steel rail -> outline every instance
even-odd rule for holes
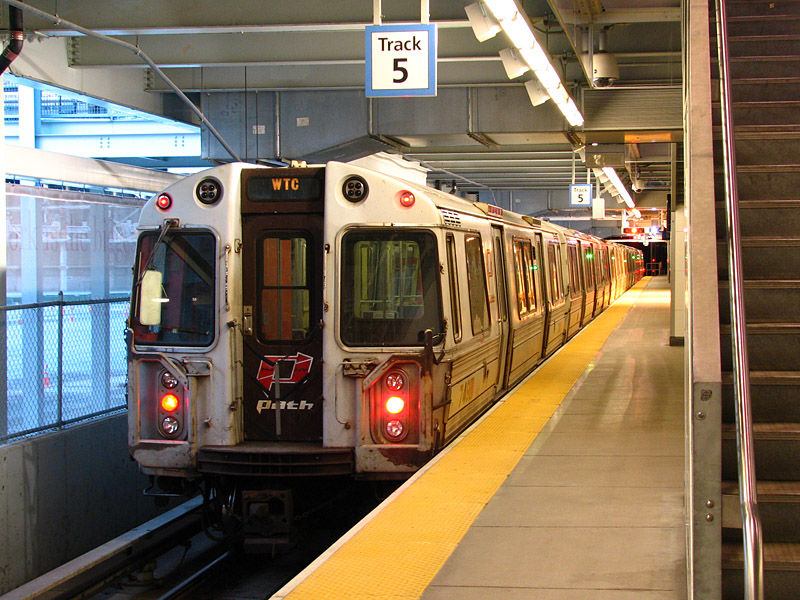
[[[717,44],[720,81],[720,95],[726,205],[728,260],[733,366],[733,383],[736,413],[736,433],[740,504],[743,527],[744,577],[745,600],[763,600],[763,537],[757,502],[754,446],[750,394],[749,367],[746,337],[746,325],[744,299],[741,239],[738,211],[738,196],[735,149],[733,142],[733,120],[731,108],[731,87],[729,67],[727,16],[725,0],[715,0],[716,6]]]
[[[0,0],[9,5],[30,12],[59,26],[67,27],[86,36],[95,38],[128,49],[143,60],[153,71],[190,109],[208,128],[210,133],[215,137],[235,161],[240,162],[240,158],[224,139],[202,112],[184,93],[175,83],[171,81],[152,59],[139,47],[122,40],[97,32],[56,16],[17,0]]]

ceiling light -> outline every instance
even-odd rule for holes
[[[538,80],[533,79],[525,82],[525,87],[532,105],[535,107],[549,100],[550,98],[547,92],[539,82]]]
[[[576,127],[582,125],[584,120],[574,101],[570,96],[553,66],[547,53],[539,43],[523,14],[518,8],[515,0],[484,0],[483,2],[488,10],[483,13],[492,15],[519,52],[521,57],[533,71],[550,97],[556,104],[571,126]],[[477,9],[469,8],[475,5],[469,5],[467,13],[472,25],[471,12],[475,13]],[[473,25],[477,38],[481,39],[478,32]]]
[[[505,70],[509,79],[514,79],[519,77],[531,69],[530,68],[520,55],[516,49],[506,48],[508,49],[501,49],[499,53]]]
[[[635,208],[635,205],[630,195],[617,174],[613,167],[604,167],[602,170],[604,174],[608,177],[612,184],[616,189],[618,193],[630,208]]]
[[[486,7],[482,3],[478,2],[465,7],[465,11],[476,38],[481,42],[485,41],[492,38],[498,34],[501,29],[500,25],[494,17],[486,11]]]

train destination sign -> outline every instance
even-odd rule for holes
[[[365,79],[366,97],[405,96],[436,96],[437,31],[435,24],[396,24],[366,26],[365,39],[365,56],[366,62]]]

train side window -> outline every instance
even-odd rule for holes
[[[453,334],[455,342],[459,342],[462,338],[461,327],[460,292],[459,290],[455,241],[453,234],[448,234],[446,239],[447,255],[449,278],[449,286],[451,306],[451,315],[453,330]]]
[[[529,311],[536,312],[538,303],[537,300],[535,274],[538,268],[535,258],[535,251],[529,241],[524,244],[524,251],[526,267],[525,272],[527,283],[527,287],[528,293],[527,300]]]
[[[578,257],[578,250],[576,245],[569,244],[567,248],[568,250],[568,256],[570,279],[570,285],[571,293],[575,294],[580,291],[580,279]]]
[[[468,290],[473,334],[481,333],[489,328],[489,321],[487,289],[481,239],[478,234],[470,234],[465,237],[466,258],[468,282]]]
[[[285,234],[277,236],[266,236],[262,241],[261,265],[259,331],[261,339],[273,341],[289,341],[306,339],[310,331],[310,286],[307,275],[308,269],[308,240],[304,237],[290,237]]]
[[[528,294],[525,262],[524,257],[523,242],[515,240],[513,244],[514,263],[515,271],[515,278],[518,314],[521,317],[528,313],[528,302],[527,300]]]
[[[493,239],[493,244],[496,278],[499,316],[502,322],[507,320],[507,306],[505,298],[507,297],[505,269],[503,262],[503,251],[501,235],[495,235]]]
[[[593,252],[592,250],[596,283],[599,287],[603,285],[605,279],[602,272],[602,260],[599,249],[598,245],[593,245]]]
[[[557,259],[557,246],[555,242],[550,242],[547,246],[549,268],[548,270],[550,278],[552,297],[554,302],[561,298],[560,264]]]

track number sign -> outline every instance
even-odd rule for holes
[[[365,74],[366,96],[370,97],[389,96],[436,96],[437,33],[435,24],[403,24],[401,25],[374,25],[366,27],[365,46],[366,70]]]
[[[586,206],[588,207],[592,205],[592,184],[570,184],[570,206]]]

